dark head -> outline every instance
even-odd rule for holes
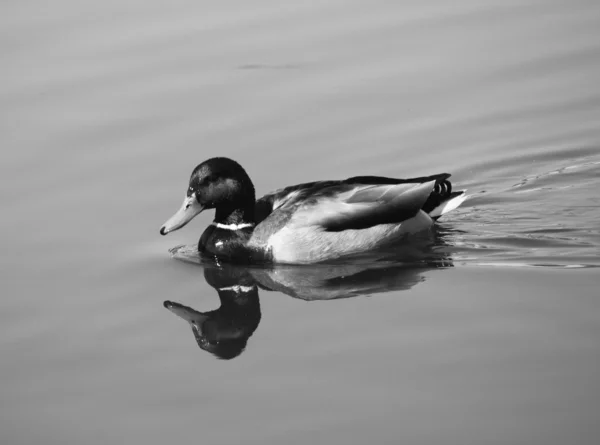
[[[206,209],[216,209],[216,221],[224,220],[230,215],[237,215],[238,219],[242,219],[248,222],[253,222],[254,216],[255,194],[254,187],[246,171],[236,162],[228,158],[219,157],[209,159],[196,167],[192,172],[183,205],[176,214],[167,221],[160,229],[160,234],[165,235],[184,226],[199,213]]]

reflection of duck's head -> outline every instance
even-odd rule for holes
[[[207,283],[217,290],[222,305],[216,310],[205,312],[200,312],[178,303],[166,300],[163,305],[173,313],[189,323],[199,347],[223,359],[231,359],[242,353],[246,346],[248,339],[256,329],[261,317],[257,287],[252,278],[246,270],[229,267],[225,268],[206,268],[204,273]]]

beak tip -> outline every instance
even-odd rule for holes
[[[161,226],[160,233],[160,234],[164,236],[165,235],[168,233],[164,225],[162,228]]]

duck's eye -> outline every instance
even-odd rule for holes
[[[207,183],[214,182],[218,180],[218,175],[217,175],[213,173],[203,178],[202,183]]]

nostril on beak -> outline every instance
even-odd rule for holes
[[[164,235],[168,234],[167,233],[164,226],[162,228],[161,226],[160,233],[160,234],[164,236]]]

